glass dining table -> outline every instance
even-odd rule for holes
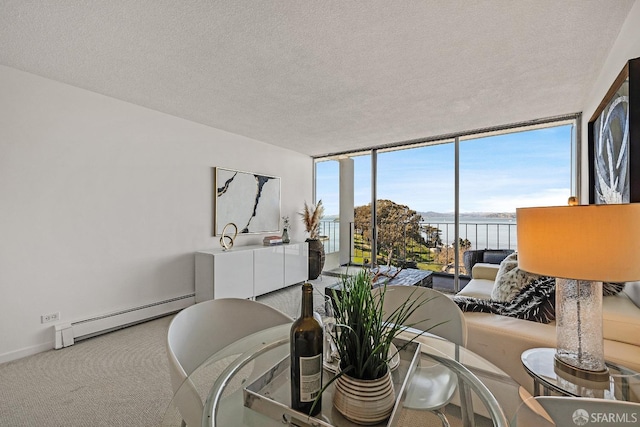
[[[288,361],[290,323],[266,329],[241,339],[212,355],[189,375],[175,395],[164,414],[163,426],[181,426],[182,420],[178,396],[188,394],[201,396],[202,408],[202,427],[269,426],[329,426],[348,427],[355,426],[331,406],[331,384],[323,394],[322,413],[314,418],[292,417],[289,402],[289,375],[286,369],[275,379],[274,368]],[[430,334],[423,334],[414,340],[419,344],[416,358],[419,365],[443,365],[458,376],[458,389],[447,409],[447,416],[459,417],[463,426],[468,427],[500,426],[505,427],[521,403],[518,391],[519,385],[498,368],[466,348]],[[413,371],[401,363],[395,375],[400,377],[398,381],[394,380],[398,402],[389,420],[376,425],[390,427],[411,426],[428,416],[429,412],[409,410],[402,407],[403,395],[402,376],[410,376]],[[273,381],[271,390],[266,393],[266,399],[276,401],[267,411],[251,404],[253,398],[246,392],[265,378]],[[415,337],[418,331],[409,329],[398,338],[409,340]],[[332,376],[331,372],[325,371],[325,381]]]

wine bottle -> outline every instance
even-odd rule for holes
[[[290,334],[291,374],[291,408],[309,415],[317,415],[321,409],[321,398],[314,404],[322,388],[323,342],[323,328],[313,316],[313,286],[309,283],[304,283],[302,287],[302,301],[301,316],[293,323]]]

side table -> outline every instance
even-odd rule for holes
[[[611,362],[605,362],[609,370],[610,377],[608,382],[594,382],[571,376],[563,372],[557,372],[554,367],[555,348],[535,348],[524,351],[521,356],[522,364],[529,375],[534,379],[534,395],[538,396],[542,394],[546,396],[556,393],[565,396],[599,398],[640,403],[640,374],[629,369]]]

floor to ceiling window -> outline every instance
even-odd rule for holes
[[[432,140],[358,153],[341,153],[353,160],[353,203],[354,215],[351,245],[349,259],[352,264],[365,265],[390,263],[399,266],[431,270],[440,274],[467,275],[462,260],[465,251],[480,249],[516,249],[517,240],[515,214],[516,207],[566,204],[569,196],[577,194],[576,148],[575,115],[556,121],[549,121],[508,129],[499,129],[481,134],[462,134],[452,138]],[[324,198],[329,192],[326,184],[329,174],[335,179],[335,170],[321,164],[331,163],[329,158],[318,158],[316,165],[316,198]],[[372,200],[375,205],[375,223],[372,222]],[[458,147],[456,163],[456,142]]]
[[[320,223],[320,235],[322,237],[325,253],[330,253],[339,251],[339,211],[340,205],[339,178],[339,164],[336,160],[329,159],[316,162],[315,167],[315,198],[322,201],[325,213]]]
[[[565,205],[572,194],[571,167],[572,125],[561,125],[542,129],[525,130],[500,135],[462,140],[460,144],[459,168],[460,172],[459,198],[460,204],[460,237],[469,249],[517,249],[517,240],[515,210],[520,207]]]
[[[445,228],[441,228],[437,218],[454,212],[455,194],[455,162],[453,141],[447,140],[434,144],[378,152],[377,173],[377,196],[379,213],[377,217],[379,262],[392,263],[406,267],[440,271],[453,261],[453,251],[441,243],[454,236]]]

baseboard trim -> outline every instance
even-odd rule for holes
[[[0,354],[0,364],[16,360],[33,355],[46,351],[50,350],[54,348],[54,340],[49,342],[43,343],[28,347],[6,353]]]

